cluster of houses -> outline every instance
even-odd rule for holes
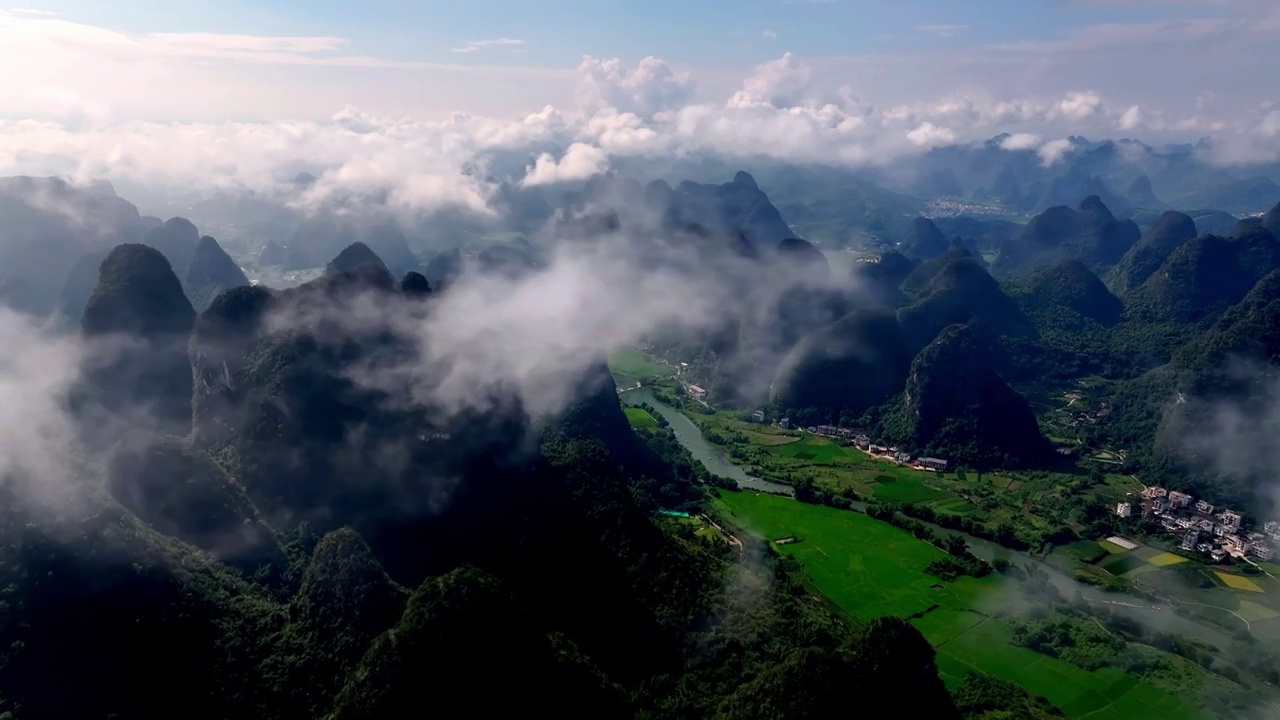
[[[1274,556],[1273,543],[1280,543],[1280,522],[1267,522],[1261,532],[1246,533],[1242,531],[1243,515],[1228,509],[1217,510],[1214,505],[1185,493],[1152,486],[1144,490],[1138,508],[1144,518],[1158,518],[1161,527],[1167,532],[1181,535],[1181,549],[1206,553],[1216,562],[1226,558],[1251,556],[1263,560],[1269,560]],[[1133,502],[1120,502],[1116,508],[1116,514],[1126,518],[1132,516],[1135,510]]]
[[[946,471],[948,460],[929,457],[914,458],[910,453],[901,451],[895,447],[888,447],[872,443],[870,437],[865,431],[828,425],[818,425],[805,428],[809,433],[837,440],[843,444],[855,446],[873,456],[891,460],[903,465],[907,465],[915,469],[937,472]]]

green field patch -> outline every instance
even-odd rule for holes
[[[950,641],[984,621],[986,617],[976,612],[965,610],[957,610],[945,608],[939,608],[911,621],[914,626],[922,633],[931,644],[938,646]]]
[[[1063,710],[1068,717],[1109,718],[1120,720],[1190,720],[1201,717],[1197,709],[1162,689],[1113,668],[1103,668],[1093,672],[1083,670],[1063,661],[1011,644],[1012,628],[1001,621],[992,619],[983,623],[943,645],[938,649],[939,667],[948,667],[950,673],[966,666],[1018,684],[1034,694],[1041,695]]]
[[[932,503],[932,507],[939,512],[943,512],[955,515],[968,515],[975,512],[979,509],[968,501],[959,497],[954,497]]]
[[[670,371],[660,364],[652,361],[636,348],[624,348],[611,353],[608,362],[609,368],[612,373],[628,376],[634,378],[642,378],[663,375],[669,375]]]
[[[1249,622],[1273,620],[1280,617],[1280,612],[1254,601],[1248,600],[1242,600],[1237,611],[1239,615]]]
[[[1121,554],[1127,552],[1129,550],[1107,540],[1103,540],[1096,543],[1109,553],[1114,554]]]
[[[798,558],[818,589],[855,617],[869,619],[885,615],[906,617],[925,612],[935,605],[953,609],[970,609],[995,594],[1002,579],[992,576],[979,580],[963,577],[936,590],[937,578],[922,571],[925,566],[946,554],[900,529],[859,513],[800,503],[786,498],[745,492],[724,494],[717,502],[748,529],[765,538],[804,537],[803,543],[779,546],[778,551]]]
[[[1107,557],[1111,551],[1098,542],[1088,541],[1077,541],[1062,547],[1059,551],[1082,563],[1092,565]]]
[[[952,499],[958,499],[948,491],[928,486],[918,479],[914,478],[903,478],[893,479],[887,483],[879,480],[879,476],[873,490],[876,500],[898,503],[913,503]]]
[[[624,413],[631,427],[638,429],[647,429],[660,427],[658,423],[647,411],[642,408],[636,407],[625,407]]]
[[[827,464],[832,464],[850,460],[850,453],[847,449],[832,441],[812,435],[808,435],[798,441],[776,447],[775,451],[779,456],[784,457]]]
[[[1112,555],[1099,565],[1100,567],[1113,575],[1119,576],[1131,571],[1146,566],[1146,561],[1132,553]]]
[[[1146,562],[1156,567],[1166,567],[1183,563],[1189,562],[1189,559],[1172,553],[1165,552],[1147,559]]]
[[[1280,564],[1265,562],[1260,564],[1264,571],[1272,575],[1280,576]]]
[[[1197,715],[1190,705],[1147,682],[1109,667],[1090,673],[1066,662],[1013,644],[1010,623],[987,616],[1003,607],[1009,580],[995,575],[979,580],[965,576],[947,584],[923,572],[923,567],[944,553],[895,527],[861,514],[767,495],[743,492],[727,493],[715,501],[718,507],[752,532],[765,538],[802,537],[805,542],[776,546],[779,552],[798,559],[815,588],[857,619],[868,619],[884,615],[906,616],[937,649],[936,661],[941,679],[953,688],[970,672],[981,672],[1018,684],[1034,694],[1043,695],[1071,716],[1120,720],[1190,720]],[[1143,567],[1153,568],[1134,555],[1119,555]],[[1142,702],[1130,700],[1137,692]],[[1094,565],[1082,569],[1099,572]]]
[[[1163,552],[1158,549],[1144,545],[1140,545],[1129,553],[1139,559],[1144,561],[1148,561],[1153,558],[1163,554]]]

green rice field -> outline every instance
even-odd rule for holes
[[[649,359],[639,350],[634,348],[624,348],[611,354],[608,362],[610,371],[616,374],[637,378],[651,377],[672,374],[664,366]]]
[[[1089,673],[1066,662],[1011,643],[1012,627],[995,615],[1017,591],[1011,581],[997,575],[981,579],[962,577],[948,584],[922,571],[928,563],[943,556],[943,552],[898,528],[861,514],[752,492],[724,493],[715,505],[749,530],[768,539],[795,536],[801,541],[776,547],[779,552],[797,558],[817,589],[855,618],[868,619],[884,615],[907,617],[938,650],[937,664],[945,682],[954,687],[967,673],[977,671],[1013,682],[1049,699],[1070,717],[1109,720],[1197,720],[1201,713],[1190,703],[1134,676],[1109,667]]]
[[[624,410],[625,415],[631,427],[638,429],[655,428],[659,427],[657,422],[645,409],[638,407],[626,407]]]

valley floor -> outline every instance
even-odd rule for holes
[[[1107,665],[1088,672],[1066,661],[1014,644],[1014,623],[1043,611],[1016,579],[998,574],[979,579],[964,576],[948,583],[924,572],[924,566],[946,554],[898,528],[861,514],[753,492],[724,492],[714,505],[742,526],[768,540],[795,536],[799,541],[775,546],[779,552],[797,558],[816,587],[852,616],[861,620],[889,614],[910,619],[936,647],[939,670],[950,687],[957,685],[968,672],[982,672],[1012,682],[1045,697],[1071,717],[1102,718],[1106,720],[1192,720],[1203,716],[1198,706],[1207,697],[1233,691],[1230,682],[1165,652],[1157,669],[1135,674]]]

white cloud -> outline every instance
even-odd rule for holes
[[[1102,109],[1103,101],[1100,95],[1094,92],[1076,92],[1070,93],[1055,104],[1051,111],[1050,116],[1054,118],[1060,117],[1066,120],[1076,122],[1087,120]]]
[[[917,146],[930,147],[953,144],[956,139],[955,133],[948,128],[936,126],[929,122],[924,122],[918,127],[907,133],[907,138]]]
[[[1043,142],[1042,138],[1038,135],[1029,133],[1015,133],[1007,136],[1001,143],[1000,147],[1005,150],[1012,151],[1024,151],[1038,148]]]
[[[528,44],[524,39],[505,38],[495,38],[497,39],[480,40],[472,41],[462,46],[452,48],[450,52],[459,53],[472,53],[483,49],[495,47],[516,48],[521,48]]]
[[[522,184],[528,186],[583,180],[606,171],[609,166],[608,157],[600,148],[582,143],[573,143],[558,161],[549,153],[543,153],[538,157],[533,165],[528,168]]]
[[[736,105],[747,106],[756,103],[765,103],[778,107],[787,107],[800,104],[806,97],[811,87],[813,71],[809,65],[800,61],[790,52],[786,52],[780,57],[757,66],[744,82],[742,91],[734,96],[731,102]]]
[[[760,34],[764,39],[773,40],[777,39],[777,32],[771,29],[763,29]]]
[[[694,84],[689,74],[677,72],[661,59],[650,57],[643,58],[635,69],[628,68],[618,59],[599,59],[586,55],[578,67],[578,80],[576,93],[579,109],[589,113],[609,109],[632,113],[647,117],[664,110],[676,109],[690,102],[694,94]]]
[[[1143,115],[1140,106],[1134,105],[1125,111],[1121,116],[1118,123],[1118,128],[1124,131],[1131,131],[1140,127],[1143,122]]]
[[[1068,154],[1073,151],[1074,147],[1069,139],[1060,139],[1047,142],[1040,146],[1037,152],[1042,162],[1046,166],[1051,166],[1055,164]]]
[[[374,194],[392,204],[416,210],[458,206],[485,213],[497,188],[484,180],[486,152],[536,148],[526,184],[580,178],[608,167],[606,156],[688,156],[705,153],[851,166],[883,164],[936,146],[1006,134],[1005,149],[1037,151],[1043,163],[1053,164],[1072,148],[1063,141],[1045,142],[1042,138],[1086,134],[1104,137],[1117,130],[1212,135],[1224,161],[1269,159],[1280,151],[1280,121],[1270,108],[1225,114],[1216,94],[1177,115],[1131,101],[1115,103],[1100,91],[1089,88],[1015,95],[952,87],[935,99],[894,104],[870,104],[864,78],[877,75],[874,65],[866,65],[856,78],[838,73],[839,86],[831,87],[829,66],[786,53],[755,68],[721,98],[699,96],[692,75],[651,56],[632,66],[620,60],[584,57],[576,72],[575,103],[532,104],[541,109],[511,118],[459,111],[437,119],[353,101],[324,108],[322,119],[200,122],[137,121],[127,109],[100,101],[120,94],[69,74],[64,85],[19,72],[0,73],[0,107],[25,120],[0,120],[0,173],[64,173],[80,179],[99,177],[150,180],[192,189],[236,187],[272,194],[286,193],[293,202],[312,206],[351,195]],[[80,26],[78,36],[97,51],[114,42],[128,49],[129,63],[106,66],[139,82],[136,101],[162,107],[205,101],[204,94],[235,96],[232,86],[201,83],[187,57],[136,55],[139,42],[152,52],[215,53],[309,56],[335,52],[345,45],[340,38],[231,36],[198,34],[132,36]],[[319,179],[302,197],[281,182],[303,168]],[[255,66],[265,82],[235,86],[241,92],[271,93],[272,61]],[[0,16],[0,69],[5,68],[7,25],[15,15]],[[101,67],[89,62],[83,71],[90,76]],[[350,85],[354,98],[368,88]],[[463,171],[479,163],[480,172]]]

